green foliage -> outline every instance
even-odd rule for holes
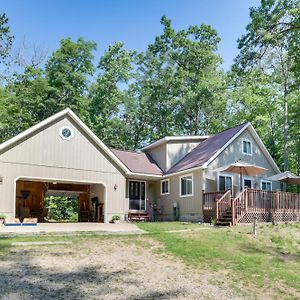
[[[119,221],[120,220],[120,216],[116,215],[115,215],[113,216],[112,217],[112,221]]]
[[[100,58],[98,66],[94,67],[95,42],[79,38],[76,42],[68,38],[60,40],[60,47],[50,55],[44,67],[27,67],[22,72],[13,74],[0,89],[0,143],[68,106],[82,118],[101,140],[111,147],[133,150],[141,147],[148,143],[167,135],[182,135],[211,134],[246,121],[251,121],[279,166],[283,169],[287,168],[296,173],[300,174],[300,111],[299,98],[300,42],[299,31],[300,25],[299,0],[263,0],[258,7],[250,9],[250,21],[245,33],[239,40],[240,52],[231,71],[225,74],[221,67],[222,59],[217,53],[220,39],[216,31],[208,25],[189,26],[185,29],[175,30],[172,26],[171,20],[164,15],[161,20],[163,30],[148,47],[146,51],[139,53],[127,50],[122,42],[113,43]],[[0,16],[0,59],[7,60],[13,39],[5,14]]]
[[[8,25],[8,18],[7,18],[5,13],[1,13],[3,14],[0,14],[0,65],[3,64],[7,64],[8,62],[7,58],[8,59],[12,45],[14,37],[11,33],[10,28]]]
[[[63,221],[69,221],[74,222],[78,221],[78,199],[76,198],[64,197],[57,197],[51,196],[45,198],[45,207],[47,207],[49,211],[48,212],[48,220]]]

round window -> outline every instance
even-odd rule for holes
[[[62,127],[60,130],[60,135],[63,139],[70,140],[73,136],[73,132],[70,127],[64,126],[66,127]]]

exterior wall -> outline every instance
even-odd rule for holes
[[[124,176],[111,160],[99,149],[92,143],[86,135],[77,128],[78,127],[66,118],[55,123],[29,138],[21,143],[16,145],[6,152],[0,155],[0,177],[3,177],[3,182],[0,186],[0,213],[4,213],[8,216],[14,216],[15,208],[15,183],[18,178],[29,179],[33,178],[47,180],[82,183],[102,183],[106,188],[105,196],[106,204],[104,209],[107,216],[106,222],[113,214],[119,214],[124,216],[126,210],[125,189],[126,180]],[[63,126],[68,126],[72,128],[74,132],[74,137],[69,141],[62,139],[59,135],[59,129]],[[117,186],[116,190],[113,188]]]
[[[161,145],[149,150],[150,151],[146,151],[146,153],[149,153],[161,169],[165,172],[167,169],[167,162],[166,158],[167,152],[167,144],[163,144]]]
[[[203,221],[202,200],[203,174],[201,170],[198,170],[193,172],[188,172],[185,174],[176,175],[169,177],[170,181],[170,194],[165,195],[161,195],[161,180],[155,182],[155,190],[158,208],[160,208],[161,212],[161,216],[162,220],[174,220],[173,209],[175,203],[179,204],[180,216],[180,221]],[[190,174],[191,173],[193,174],[193,196],[180,197],[180,177],[184,175]]]
[[[247,129],[224,150],[215,160],[210,163],[205,171],[204,178],[205,176],[205,183],[204,188],[206,192],[218,191],[218,175],[219,173],[215,170],[240,160],[247,163],[254,164],[261,167],[268,169],[266,173],[261,174],[254,177],[248,176],[243,176],[243,178],[250,178],[253,180],[254,188],[256,189],[260,189],[260,180],[267,177],[271,176],[277,173],[273,168],[267,159],[254,139],[252,135],[248,129]],[[242,143],[243,139],[251,140],[252,146],[252,155],[243,154],[242,147]],[[222,173],[233,176],[234,195],[239,191],[240,183],[239,174],[231,173]],[[280,189],[280,184],[277,182],[272,182],[272,189],[275,190]]]
[[[173,166],[181,159],[193,149],[200,144],[197,142],[188,141],[184,142],[170,141],[167,145],[167,161],[166,165],[168,170]]]

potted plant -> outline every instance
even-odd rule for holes
[[[112,223],[119,223],[120,221],[120,216],[116,215],[115,214],[112,218]]]
[[[3,224],[6,217],[4,214],[0,214],[0,224]]]

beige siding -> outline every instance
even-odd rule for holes
[[[63,119],[12,148],[0,156],[0,177],[3,177],[3,182],[0,186],[0,212],[10,215],[14,215],[14,210],[15,200],[14,196],[15,182],[17,178],[21,178],[28,179],[33,178],[47,180],[52,180],[85,183],[102,183],[106,188],[106,205],[105,210],[107,215],[120,214],[124,214],[126,209],[125,190],[125,177],[110,159],[88,139],[88,137],[82,132],[68,119]],[[59,129],[65,125],[71,127],[74,132],[74,137],[68,141],[62,139],[59,135]],[[117,186],[116,190],[113,188]]]
[[[188,153],[198,145],[199,145],[199,142],[186,141],[183,143],[184,142],[169,141],[167,145],[167,162],[166,164],[167,170],[171,168],[173,166]]]
[[[180,211],[180,219],[183,220],[198,221],[202,221],[203,217],[202,208],[202,192],[203,180],[202,178],[203,174],[201,170],[193,171],[193,196],[184,197],[180,197],[180,177],[184,175],[184,174],[173,176],[170,177],[170,194],[166,195],[161,195],[161,181],[157,181],[155,184],[155,188],[157,200],[158,207],[161,208],[164,220],[173,220],[173,206],[176,201],[179,205]],[[187,172],[186,174],[190,174],[192,172]]]
[[[260,180],[265,177],[273,175],[277,173],[272,166],[257,144],[249,130],[247,129],[224,150],[216,159],[209,164],[207,170],[205,170],[205,191],[218,191],[218,182],[217,178],[219,173],[215,170],[240,160],[244,162],[257,165],[269,169],[266,173],[254,177],[250,177],[254,183],[254,188],[260,189]],[[251,140],[252,146],[252,155],[243,154],[242,147],[242,143],[243,139]],[[239,175],[232,173],[226,173],[233,176],[234,191],[236,194],[239,190]],[[275,190],[280,188],[279,184],[274,182],[273,185],[273,189]]]
[[[166,171],[167,169],[167,144],[163,144],[161,145],[156,147],[145,152],[149,153],[159,166],[163,171]]]

